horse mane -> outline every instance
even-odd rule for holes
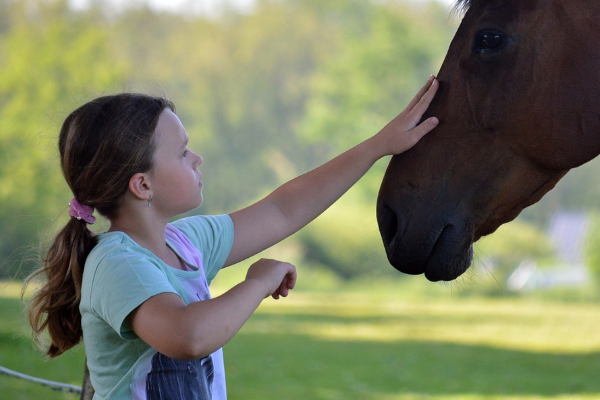
[[[465,13],[470,7],[474,1],[475,0],[456,0],[453,7],[455,11],[459,12],[460,13]]]

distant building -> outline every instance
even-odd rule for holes
[[[507,283],[508,289],[517,291],[562,286],[580,286],[586,283],[590,277],[584,262],[584,252],[585,242],[590,226],[590,221],[588,215],[582,212],[560,211],[553,216],[548,227],[547,234],[555,247],[558,264],[550,267],[539,268],[533,260],[526,260],[519,265],[508,278]]]
[[[590,221],[587,214],[580,212],[574,212],[562,211],[556,213],[551,220],[547,232],[556,249],[558,258],[563,262],[567,264],[583,264],[584,260],[584,248],[585,242],[590,226]]]

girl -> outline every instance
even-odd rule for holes
[[[288,182],[257,203],[229,215],[188,217],[169,224],[173,217],[196,208],[202,204],[202,175],[198,169],[204,160],[187,147],[188,137],[169,100],[137,94],[122,94],[98,98],[82,106],[67,117],[60,131],[59,146],[63,174],[74,195],[69,212],[72,218],[57,235],[46,256],[42,268],[33,275],[45,275],[47,282],[34,296],[30,305],[30,322],[38,339],[47,327],[51,341],[46,353],[51,357],[58,356],[83,340],[96,399],[226,399],[225,380],[221,347],[233,337],[266,297],[286,297],[296,282],[296,267],[286,262],[262,259],[250,267],[245,280],[222,295],[211,299],[207,285],[221,268],[235,264],[262,251],[299,230],[325,210],[351,187],[380,157],[406,151],[439,122],[432,117],[417,125],[435,95],[439,83],[432,76],[405,110],[375,135],[316,169]],[[95,235],[86,226],[95,222],[94,209],[109,220],[110,227],[106,233]]]

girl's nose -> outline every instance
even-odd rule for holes
[[[203,158],[199,155],[196,154],[195,167],[198,168],[203,162]]]

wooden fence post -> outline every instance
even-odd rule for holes
[[[94,390],[91,383],[90,379],[89,372],[87,365],[87,358],[84,365],[84,378],[82,386],[81,400],[92,400],[94,394]]]

